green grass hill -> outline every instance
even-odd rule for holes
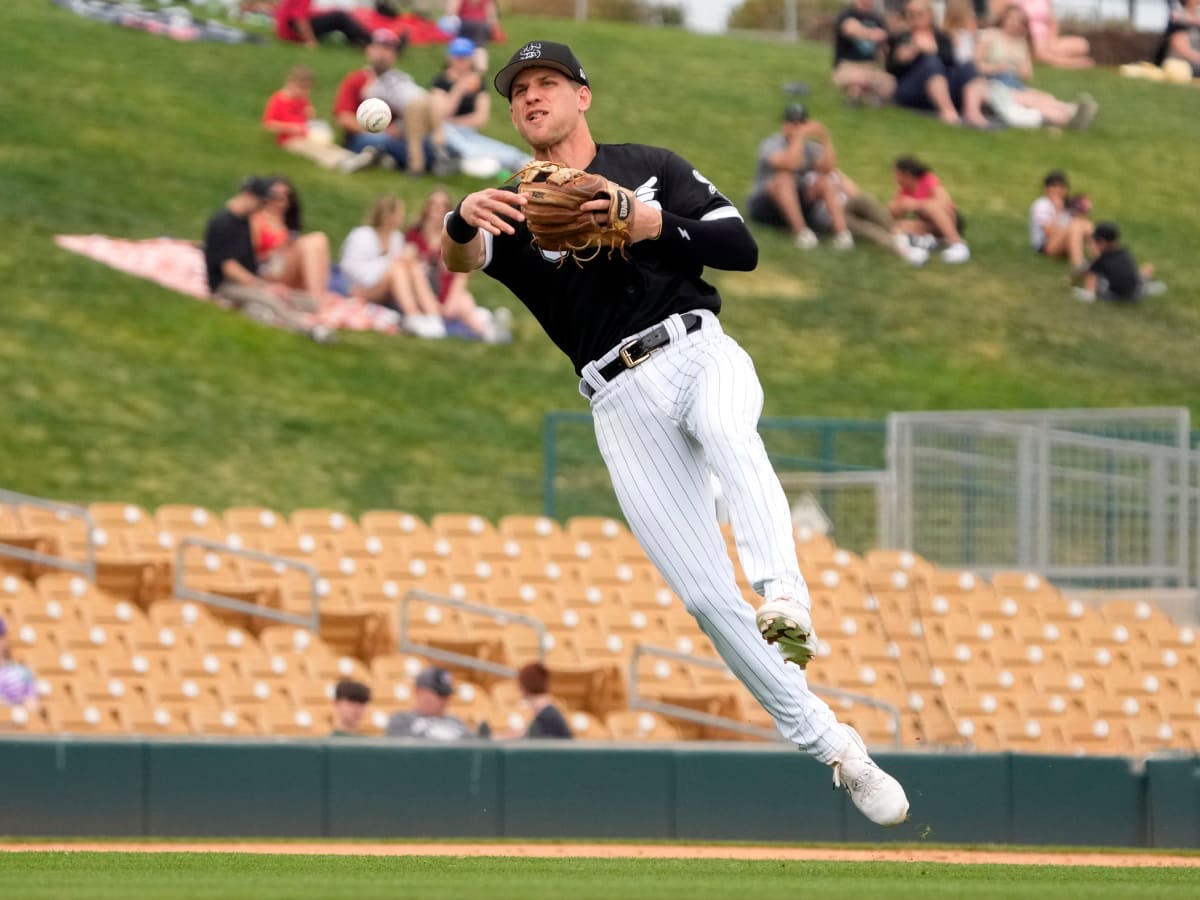
[[[433,182],[378,170],[342,177],[281,153],[257,125],[263,103],[291,65],[304,61],[317,71],[316,104],[327,114],[338,79],[360,61],[352,49],[188,44],[83,20],[40,0],[7,0],[0,36],[0,410],[0,486],[65,499],[273,506],[477,511],[492,516],[541,508],[541,419],[550,410],[584,410],[571,368],[521,309],[511,347],[350,334],[329,349],[260,326],[56,248],[55,233],[199,238],[205,221],[248,172],[287,172],[303,194],[307,227],[327,231],[335,248],[379,192],[399,192],[414,211]],[[787,82],[803,78],[815,87],[809,106],[832,130],[843,169],[881,198],[890,195],[892,158],[914,152],[935,167],[965,212],[974,259],[962,267],[933,262],[917,271],[878,250],[797,252],[784,235],[759,231],[761,266],[751,274],[710,273],[726,299],[724,322],[757,361],[770,415],[881,418],[891,410],[1200,404],[1200,291],[1196,289],[1194,166],[1200,141],[1200,91],[1121,79],[1115,72],[1039,73],[1039,83],[1062,95],[1088,88],[1103,104],[1096,125],[1086,133],[956,130],[902,110],[845,110],[828,84],[828,48],[631,26],[513,18],[504,21],[512,41],[492,49],[493,68],[520,42],[539,35],[573,44],[595,87],[592,128],[599,140],[651,142],[676,149],[739,203],[748,189],[757,142],[776,128]],[[1093,198],[1098,216],[1118,220],[1138,258],[1156,263],[1170,293],[1133,309],[1076,303],[1064,286],[1066,270],[1026,249],[1025,213],[1046,169],[1064,167]],[[440,64],[440,48],[414,48],[400,64],[424,81]],[[517,306],[502,288],[480,276],[475,291],[484,304]],[[490,134],[513,140],[503,103],[496,104]],[[483,183],[456,176],[451,189],[462,194]]]

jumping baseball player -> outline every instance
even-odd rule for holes
[[[738,210],[698,170],[669,150],[638,144],[596,144],[585,117],[593,98],[585,72],[569,46],[536,40],[521,47],[495,77],[495,89],[510,102],[511,120],[536,157],[532,173],[518,191],[492,187],[469,194],[446,219],[442,244],[447,265],[454,271],[482,270],[508,287],[524,303],[581,375],[580,391],[591,403],[597,439],[623,512],[643,548],[730,667],[774,719],[781,734],[833,770],[834,784],[845,788],[861,813],[880,825],[897,825],[907,818],[909,805],[902,786],[871,760],[860,737],[809,689],[804,671],[816,648],[808,591],[797,562],[788,504],[756,430],[764,396],[750,358],[720,327],[721,297],[701,278],[703,267],[747,271],[757,265],[757,247]],[[710,469],[723,485],[743,569],[764,601],[756,616],[743,600],[715,515]],[[565,194],[572,189],[586,197],[573,205]]]

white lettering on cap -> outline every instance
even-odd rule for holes
[[[542,46],[540,42],[536,42],[525,45],[519,52],[519,59],[524,60],[540,58],[542,54]]]

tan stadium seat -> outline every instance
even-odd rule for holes
[[[154,519],[159,531],[171,535],[176,544],[182,538],[187,536],[198,537],[220,542],[224,542],[228,532],[220,517],[202,507],[187,505],[164,505],[155,510]]]
[[[358,523],[354,518],[336,510],[326,509],[296,509],[290,517],[292,526],[298,535],[306,534],[327,542],[332,546],[339,546],[341,541],[360,539],[362,532]]]
[[[680,739],[677,729],[665,719],[652,712],[637,710],[617,710],[609,713],[605,718],[605,722],[613,739],[621,741],[675,741]]]
[[[933,565],[915,553],[905,550],[887,550],[875,549],[867,552],[863,559],[868,571],[868,578],[889,577],[897,571],[902,572],[907,576],[909,582],[928,585],[935,570]]]
[[[182,712],[174,710],[169,707],[135,702],[118,706],[117,717],[121,731],[130,734],[151,736],[164,735],[182,735],[190,733],[190,727],[186,717]]]
[[[98,502],[89,504],[88,511],[96,528],[103,531],[107,538],[105,550],[112,552],[136,554],[139,547],[157,547],[160,556],[167,552],[158,542],[159,530],[152,515],[138,505],[125,503]]]
[[[119,706],[115,704],[80,704],[60,706],[46,706],[47,721],[52,731],[88,736],[117,734],[122,730],[119,717]]]
[[[540,542],[563,534],[561,526],[554,520],[544,516],[516,515],[507,515],[500,519],[497,526],[497,530],[500,535],[520,541]]]
[[[442,513],[433,516],[430,521],[430,529],[435,534],[453,541],[478,539],[487,536],[496,537],[495,527],[486,519],[479,515],[463,513]]]
[[[257,712],[258,731],[263,735],[297,737],[323,737],[328,735],[332,729],[331,711],[318,709],[294,709],[285,705],[267,705]]]
[[[610,733],[604,721],[600,718],[590,713],[583,711],[564,711],[564,716],[575,738],[579,740],[605,740],[610,739]]]
[[[49,729],[43,714],[39,711],[33,711],[21,706],[0,706],[0,735],[19,734],[45,734]]]
[[[612,709],[617,708],[625,702],[626,693],[621,672],[617,667],[608,665],[586,665],[572,666],[556,664],[549,668],[554,695],[568,707],[602,716]]]
[[[0,533],[0,542],[29,551],[58,556],[59,546],[55,536],[47,534],[36,534],[20,535]],[[8,556],[0,556],[0,576],[9,576],[32,582],[51,569],[38,563]]]
[[[568,518],[564,531],[571,538],[595,544],[607,542],[617,542],[634,540],[627,527],[618,520],[606,517],[584,516]]]

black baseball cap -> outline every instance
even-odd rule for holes
[[[519,73],[525,69],[535,67],[545,67],[558,70],[572,80],[584,86],[590,85],[579,61],[568,45],[549,41],[531,41],[522,46],[515,52],[506,65],[497,72],[494,81],[495,88],[504,98],[511,99],[511,84]]]
[[[784,121],[790,123],[805,123],[808,119],[808,112],[806,106],[801,103],[795,102],[787,105],[784,111]]]
[[[453,683],[451,675],[447,670],[437,667],[429,667],[422,670],[418,675],[415,682],[416,687],[430,690],[439,696],[444,698],[453,695]]]
[[[1093,238],[1110,242],[1114,242],[1118,240],[1120,236],[1120,231],[1118,225],[1112,222],[1105,221],[1097,223],[1093,230]]]
[[[239,191],[243,193],[249,193],[262,200],[266,200],[270,198],[271,192],[271,188],[274,183],[274,179],[269,178],[262,176],[253,175],[245,177],[240,186]]]

